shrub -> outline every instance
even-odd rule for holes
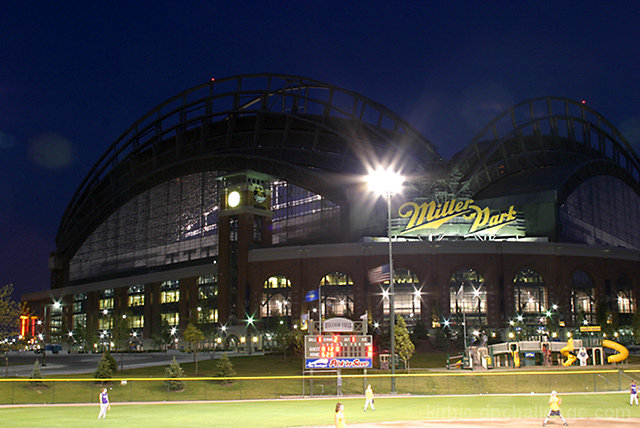
[[[223,354],[216,364],[216,377],[231,377],[236,376],[236,372],[231,362],[225,352]]]
[[[112,365],[109,361],[109,358],[105,352],[102,358],[99,362],[96,370],[94,373],[94,377],[97,379],[107,379],[112,377],[113,373]]]
[[[44,383],[39,379],[42,379],[41,372],[41,366],[39,360],[35,360],[33,370],[29,377],[31,379],[35,379],[31,381],[30,380],[30,385],[36,387],[44,387]]]
[[[104,357],[107,361],[111,369],[112,373],[116,373],[118,369],[118,365],[115,359],[111,354],[109,350],[104,351]]]
[[[168,380],[164,381],[165,384],[170,391],[181,391],[185,390],[186,386],[184,381],[178,379],[184,377],[184,372],[174,357],[169,367],[165,368],[165,377],[170,378],[177,379],[175,380]]]

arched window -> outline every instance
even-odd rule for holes
[[[394,269],[394,313],[403,317],[409,325],[415,324],[420,317],[421,312],[422,294],[420,283],[417,276],[408,269]],[[389,281],[385,281],[381,286],[382,300],[385,321],[389,319],[390,308],[388,286],[389,288]]]
[[[571,284],[571,309],[574,319],[574,323],[579,323],[581,318],[584,322],[585,319],[587,323],[593,323],[595,320],[595,288],[593,280],[588,273],[582,270],[578,270],[573,273]]]
[[[618,313],[624,316],[623,314],[633,314],[635,311],[633,295],[633,287],[630,279],[626,274],[621,274],[616,281],[616,300]],[[628,324],[631,320],[629,315],[625,317],[630,319],[620,319],[621,323]]]
[[[543,313],[547,308],[547,292],[544,280],[542,276],[538,271],[528,268],[524,268],[517,273],[513,280],[515,309],[517,314],[530,313]]]
[[[320,282],[321,290],[322,308],[323,316],[327,318],[334,317],[348,317],[353,315],[354,307],[354,297],[352,289],[353,283],[352,279],[346,274],[341,272],[334,272],[324,276]]]
[[[287,317],[291,315],[291,310],[290,293],[291,283],[289,279],[283,275],[275,275],[268,278],[264,283],[261,307],[261,318],[278,317]]]
[[[469,268],[459,270],[452,275],[450,279],[450,310],[451,314],[464,315],[480,324],[486,324],[487,298],[486,290],[483,277],[473,269]]]

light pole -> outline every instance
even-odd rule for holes
[[[42,362],[42,367],[46,366],[46,341],[48,332],[48,328],[50,327],[47,323],[47,307],[51,306],[57,311],[61,309],[62,305],[59,301],[55,301],[53,304],[47,303],[44,304],[44,314],[42,326],[41,340],[43,341]]]
[[[396,393],[395,384],[395,306],[394,275],[392,245],[391,212],[391,199],[394,194],[401,191],[404,180],[403,176],[391,170],[391,168],[385,169],[379,167],[369,174],[367,178],[369,189],[375,193],[385,197],[387,201],[387,230],[388,244],[389,266],[389,279],[390,283],[389,290],[390,337],[391,369],[391,392]]]

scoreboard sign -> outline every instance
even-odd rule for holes
[[[359,368],[371,368],[373,359],[373,349],[372,336],[368,335],[309,335],[305,336],[305,368],[310,369]]]

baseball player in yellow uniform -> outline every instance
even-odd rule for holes
[[[548,415],[546,416],[542,425],[545,426],[551,416],[559,416],[562,420],[564,426],[568,426],[568,424],[563,417],[560,412],[561,398],[557,396],[557,392],[552,390],[549,400],[549,407],[550,407]]]
[[[368,385],[365,391],[365,398],[366,400],[364,406],[364,411],[366,411],[369,406],[370,406],[373,411],[375,411],[374,402],[374,396],[373,391],[371,385]]]

